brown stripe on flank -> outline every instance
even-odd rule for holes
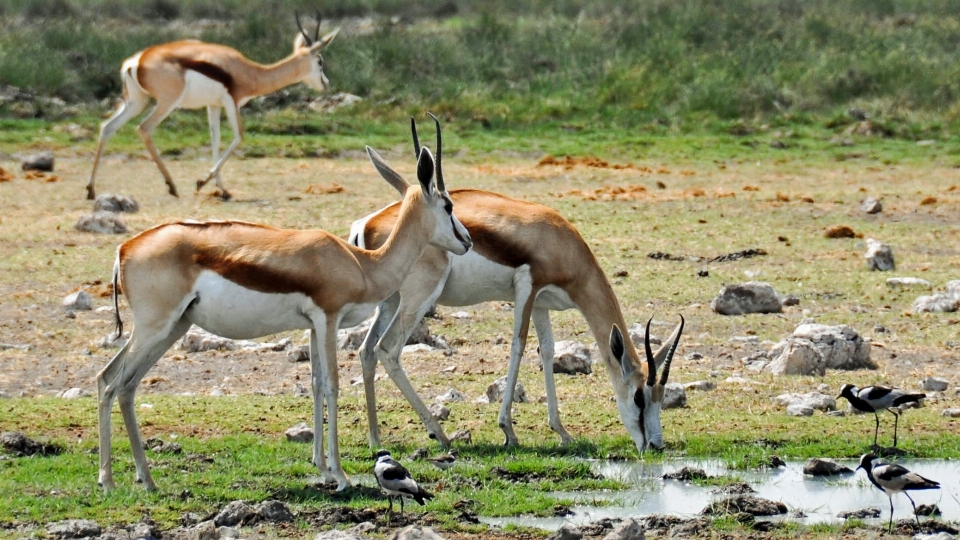
[[[205,76],[222,84],[227,90],[230,95],[234,97],[235,86],[235,82],[232,75],[217,65],[204,61],[185,58],[176,59],[182,68],[197,72]]]

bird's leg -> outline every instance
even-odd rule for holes
[[[888,494],[888,498],[890,503],[890,519],[888,525],[888,530],[891,534],[893,530],[892,524],[893,518],[893,512],[894,512],[892,500],[892,495]]]
[[[401,511],[401,518],[403,518],[404,512],[404,498],[401,494],[399,497],[400,501]]]
[[[873,443],[874,448],[879,448],[877,443],[878,441],[879,421],[879,417],[877,413],[878,412],[874,412],[875,416],[875,420],[876,424],[875,429],[875,434],[874,445]]]
[[[892,408],[887,410],[892,413],[895,417],[895,423],[894,438],[893,447],[896,448],[897,444],[897,431],[898,427],[899,413],[895,412]]]
[[[388,494],[388,526],[392,521],[392,496]]]
[[[902,492],[905,494],[910,501],[913,507],[915,517],[917,522],[918,528],[921,526],[920,523],[919,517],[915,503],[913,500],[906,491]]]

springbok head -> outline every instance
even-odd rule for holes
[[[648,320],[644,342],[644,349],[646,360],[645,369],[637,369],[627,353],[624,337],[616,324],[612,329],[610,341],[611,351],[619,363],[622,380],[622,396],[618,391],[617,402],[622,421],[641,454],[647,449],[662,450],[664,445],[661,423],[661,409],[669,374],[670,365],[680,339],[685,321],[681,315],[681,321],[669,338],[656,353],[652,352],[650,344],[650,325],[652,318]],[[656,370],[661,363],[663,368],[658,379]]]
[[[336,29],[319,39],[319,34],[321,23],[321,17],[318,11],[316,16],[317,22],[312,39],[304,29],[300,21],[299,13],[294,13],[299,32],[294,41],[294,54],[304,54],[309,56],[311,60],[311,69],[308,75],[303,79],[304,83],[319,91],[325,91],[329,82],[323,71],[323,59],[320,53],[336,36],[340,29]]]

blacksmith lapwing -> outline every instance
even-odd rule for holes
[[[887,410],[895,416],[895,426],[893,447],[897,446],[897,433],[899,414],[893,407],[898,407],[905,404],[918,402],[927,396],[922,393],[909,393],[902,389],[878,385],[859,388],[851,384],[843,384],[839,397],[845,397],[854,409],[864,412],[871,412],[875,414],[876,427],[875,432],[874,447],[877,447],[877,440],[879,428],[879,411]]]
[[[388,522],[392,517],[392,499],[395,495],[400,498],[401,516],[403,515],[403,499],[407,497],[412,498],[421,505],[425,505],[425,501],[434,498],[432,494],[420,487],[410,475],[407,469],[394,459],[392,457],[389,451],[381,450],[376,455],[376,462],[374,468],[374,475],[380,487],[388,495],[389,509],[389,515]]]
[[[899,492],[904,493],[910,501],[913,507],[918,526],[920,522],[913,499],[909,496],[908,491],[915,490],[939,489],[940,485],[938,482],[928,479],[897,464],[872,464],[878,458],[873,454],[864,454],[857,469],[864,469],[869,480],[879,489],[885,493],[890,501],[890,521],[888,527],[892,533],[893,508],[892,495]]]
[[[456,449],[452,449],[449,453],[426,459],[431,463],[438,468],[442,470],[446,470],[454,466],[458,456],[458,452]]]

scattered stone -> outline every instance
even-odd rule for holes
[[[78,519],[69,519],[56,522],[48,523],[45,528],[46,532],[53,537],[65,539],[78,538],[85,538],[99,536],[102,530],[100,526],[94,521]]]
[[[792,404],[787,406],[786,411],[787,416],[812,416],[814,413],[814,409],[806,405],[798,404]]]
[[[338,349],[350,351],[359,349],[367,335],[373,323],[373,318],[366,320],[354,327],[345,329],[341,329],[337,331],[337,343]]]
[[[791,336],[774,345],[768,355],[773,360],[764,368],[776,375],[823,375],[827,368],[848,370],[857,369],[876,369],[875,365],[870,359],[870,343],[866,341],[854,330],[847,325],[830,326],[812,323],[799,325]]]
[[[754,496],[750,495],[737,495],[718,501],[714,501],[700,512],[704,515],[717,515],[730,514],[744,512],[754,516],[766,516],[786,514],[787,508],[785,504],[777,501],[772,501]]]
[[[688,390],[707,391],[711,391],[716,389],[716,384],[714,381],[702,380],[688,383],[683,385],[684,389]]]
[[[568,523],[565,523],[555,532],[547,537],[546,540],[580,540],[583,538],[583,534],[580,529]]]
[[[748,484],[744,482],[733,482],[711,491],[711,493],[717,494],[734,495],[739,495],[756,493],[756,490],[754,489]]]
[[[697,351],[694,351],[684,355],[684,359],[690,361],[695,361],[703,359],[703,354]]]
[[[776,455],[770,455],[768,459],[768,463],[763,466],[773,468],[786,467],[786,463],[780,456]]]
[[[631,340],[636,345],[634,346],[642,351],[646,329],[645,325],[640,323],[635,323],[628,328],[628,334]],[[650,339],[651,345],[661,345],[663,340],[651,334]]]
[[[411,525],[396,532],[390,536],[388,540],[444,540],[444,538],[428,527],[424,527],[419,525]]]
[[[490,403],[501,402],[506,391],[507,377],[505,376],[496,380],[488,386],[485,395]],[[521,382],[517,381],[513,398],[513,402],[518,403],[526,403],[530,401]]]
[[[224,526],[231,527],[235,525],[242,525],[254,519],[257,514],[256,510],[246,502],[238,500],[228,503],[216,516],[213,520],[214,524],[219,527]]]
[[[804,465],[803,470],[803,474],[813,476],[833,476],[845,474],[852,474],[854,471],[844,465],[838,464],[833,459],[823,458],[810,458]]]
[[[932,284],[928,281],[920,278],[910,277],[896,277],[886,279],[886,285],[891,288],[907,288],[912,287],[930,289]]]
[[[210,333],[196,326],[192,326],[188,331],[175,345],[178,349],[193,353],[215,350],[242,350],[252,352],[281,351],[288,349],[293,344],[289,337],[283,338],[277,342],[259,342],[244,340],[233,340]]]
[[[454,442],[462,442],[466,444],[472,444],[472,435],[470,430],[458,430],[451,435],[449,439],[451,443]]]
[[[872,197],[868,197],[861,202],[860,206],[860,210],[868,214],[876,214],[882,212],[882,205],[880,201]]]
[[[941,516],[942,512],[939,508],[937,504],[921,504],[916,506],[915,515],[924,517]]]
[[[947,380],[943,378],[939,377],[926,377],[922,382],[922,386],[925,391],[940,392],[947,390],[949,384]]]
[[[603,540],[645,540],[644,526],[634,518],[628,518],[623,521],[615,529],[601,539]]]
[[[702,480],[712,478],[703,469],[692,467],[684,467],[673,473],[665,473],[662,478],[666,480],[674,480],[686,482],[697,480]]]
[[[886,271],[890,271],[895,269],[895,260],[890,246],[878,240],[869,237],[866,241],[868,250],[864,256],[867,260],[869,270]]]
[[[845,225],[831,225],[824,230],[824,236],[829,239],[852,238],[856,238],[857,236],[856,232],[849,226]]]
[[[355,104],[364,101],[362,97],[348,93],[342,92],[334,94],[324,94],[310,101],[307,107],[314,112],[331,112],[337,109]]]
[[[786,307],[791,306],[796,306],[800,304],[800,298],[793,294],[789,294],[782,298],[781,302],[782,306]]]
[[[182,447],[179,443],[173,442],[166,442],[158,437],[152,437],[143,442],[143,446],[145,450],[150,450],[159,453],[171,454],[178,455],[183,453]]]
[[[360,534],[349,531],[345,531],[333,529],[328,531],[322,532],[318,534],[314,537],[314,540],[367,540]]]
[[[838,513],[837,516],[842,519],[857,519],[878,518],[881,514],[881,510],[876,507],[869,507],[863,509],[851,511],[843,511]]]
[[[302,345],[293,348],[288,351],[286,357],[288,362],[294,363],[305,362],[310,362],[310,345]]]
[[[118,337],[116,333],[112,332],[101,339],[97,344],[99,348],[122,348],[130,338],[130,332],[128,331]]]
[[[314,435],[313,429],[306,422],[301,422],[285,431],[287,441],[297,443],[309,443],[313,441]]]
[[[434,403],[428,406],[428,410],[435,419],[439,421],[446,421],[449,417],[451,413],[449,408],[440,403]]]
[[[960,408],[949,408],[942,411],[941,416],[945,417],[954,418],[960,417]]]
[[[592,373],[592,358],[590,350],[587,346],[579,342],[573,341],[560,341],[555,344],[553,364],[554,373],[567,374],[573,375],[578,373],[587,374]],[[542,371],[542,363],[540,367]]]
[[[53,172],[55,160],[54,155],[52,151],[44,151],[39,153],[26,156],[21,159],[21,170],[26,171],[33,170],[47,172]]]
[[[56,396],[57,397],[65,399],[74,399],[87,396],[90,394],[86,389],[75,387],[58,393]]]
[[[452,387],[446,391],[448,392],[439,395],[435,398],[435,402],[440,403],[458,402],[462,402],[466,400],[466,397],[459,391]]]
[[[815,410],[830,411],[836,409],[836,400],[833,396],[816,392],[805,393],[807,394],[791,393],[785,393],[772,398],[773,402],[786,407],[797,405],[808,407]]]
[[[17,431],[0,433],[0,447],[5,452],[13,455],[17,457],[23,457],[37,455],[46,456],[59,455],[66,449],[58,445],[37,442],[27,437],[22,433]]]
[[[914,302],[911,309],[914,313],[933,312],[941,312],[939,313],[954,312],[960,310],[960,295],[942,294],[919,296]]]
[[[77,231],[104,234],[123,234],[127,232],[127,228],[123,220],[117,214],[110,212],[97,212],[81,216],[75,224],[74,227]]]
[[[131,213],[135,213],[139,211],[139,204],[134,200],[123,195],[109,194],[98,195],[94,203],[94,211],[99,212],[103,211],[105,212],[120,213],[124,212]]]
[[[196,525],[204,520],[204,516],[200,514],[193,512],[185,512],[180,516],[179,521],[180,524],[185,527],[190,527]]]
[[[263,519],[274,523],[281,522],[290,522],[294,521],[294,515],[286,504],[280,501],[274,500],[267,500],[258,504],[255,509],[258,515]]]
[[[845,417],[847,413],[843,410],[836,410],[834,411],[828,411],[824,413],[828,416],[835,417]]]
[[[949,532],[943,531],[933,534],[918,534],[913,536],[913,540],[956,540],[957,537]],[[945,525],[942,523],[937,523],[936,527],[939,528],[943,527]],[[953,529],[954,533],[957,529]]]
[[[377,526],[373,523],[369,521],[364,521],[347,530],[347,532],[359,535],[363,535],[371,532],[376,530]]]
[[[82,289],[80,289],[66,296],[62,302],[62,307],[69,311],[87,311],[93,309],[93,298],[89,293]]]
[[[769,283],[761,282],[748,282],[741,284],[729,285],[722,288],[717,297],[711,301],[711,308],[716,312],[722,315],[738,315],[750,313],[782,313],[782,304],[775,290]]]
[[[685,390],[683,385],[679,383],[667,383],[664,388],[664,397],[661,405],[662,409],[684,408],[687,404],[687,400]]]

